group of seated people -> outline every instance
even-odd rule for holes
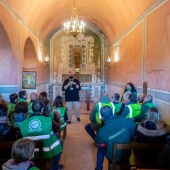
[[[128,143],[135,138],[136,142],[140,143],[153,142],[166,142],[170,136],[170,128],[168,124],[161,119],[161,115],[159,111],[152,101],[153,99],[151,95],[140,95],[138,101],[137,93],[136,89],[132,83],[128,83],[124,91],[121,100],[119,94],[115,93],[113,96],[113,101],[111,101],[107,94],[103,93],[100,98],[99,102],[95,103],[93,108],[89,117],[90,123],[85,126],[86,131],[94,141],[94,145],[98,147],[97,155],[96,170],[103,170],[103,165],[104,157],[111,161],[112,159],[113,142],[122,143]],[[136,153],[141,161],[149,161],[148,159],[153,158],[153,152],[152,155],[140,152],[141,153]],[[128,160],[130,156],[130,152],[126,152],[126,155],[118,152],[116,156],[118,161],[123,161]],[[164,164],[170,163],[169,159],[170,155],[170,149],[169,151],[169,157],[164,160]],[[154,154],[155,159],[152,159],[151,161],[157,159],[159,155]],[[163,155],[159,156],[160,164],[162,160]]]
[[[17,168],[26,170],[29,169],[33,170],[39,169],[34,166],[31,160],[33,157],[37,155],[34,151],[34,141],[41,140],[43,143],[43,158],[53,158],[53,162],[51,170],[61,170],[63,167],[63,165],[59,165],[60,157],[62,152],[63,146],[63,140],[60,135],[62,130],[66,129],[67,114],[66,109],[63,104],[62,96],[57,96],[52,105],[52,102],[48,100],[46,92],[41,92],[39,96],[34,92],[30,94],[30,101],[26,101],[28,96],[26,91],[22,90],[17,94],[15,93],[10,95],[10,102],[8,103],[4,102],[1,98],[0,105],[0,140],[9,141],[16,141],[13,146],[11,153],[12,159],[3,164],[2,169],[4,170],[9,169],[13,169]],[[18,151],[23,148],[26,152],[29,150],[28,154],[23,151]],[[23,155],[19,155],[22,154],[18,152],[22,152]]]

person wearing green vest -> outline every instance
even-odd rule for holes
[[[102,107],[107,106],[111,107],[113,116],[115,113],[115,107],[113,103],[109,101],[111,100],[110,99],[106,93],[102,93],[98,103],[94,104],[93,108],[90,114],[89,118],[91,122],[92,123],[90,123],[85,126],[86,133],[87,132],[90,136],[95,142],[96,135],[95,131],[98,131],[99,128],[102,127],[103,123],[103,121],[101,117],[100,111]]]
[[[152,96],[148,94],[148,95],[145,96],[143,103],[141,106],[141,110],[140,114],[136,117],[135,118],[135,122],[141,122],[145,120],[147,116],[147,110],[150,108],[156,108],[156,107],[153,103],[153,97]]]
[[[18,102],[17,104],[16,102],[15,110],[12,114],[11,112],[10,121],[10,122],[16,129],[17,130],[19,131],[19,129],[18,129],[21,123],[22,122],[27,118],[28,114],[28,103],[24,102]]]
[[[98,130],[96,138],[96,142],[98,147],[97,153],[96,166],[95,170],[102,170],[103,168],[104,157],[111,161],[113,156],[112,152],[114,147],[114,142],[121,143],[130,143],[130,139],[132,138],[135,133],[136,127],[136,123],[131,120],[132,119],[127,119],[124,117],[120,115],[115,115],[113,116],[112,110],[109,106],[105,106],[101,108],[101,115],[104,122],[104,125]],[[118,150],[115,156],[116,156],[116,160],[120,162],[123,161],[128,161],[131,154],[131,151],[129,150],[123,150],[125,151]]]
[[[34,92],[33,91],[30,95],[30,102],[28,102],[28,112],[29,114],[33,114],[32,107],[33,102],[36,100],[38,100],[38,94]]]
[[[42,115],[43,104],[42,103],[40,100],[35,100],[37,101],[34,101],[32,106],[33,114],[29,115],[29,118],[25,119],[20,125],[20,127],[21,133],[24,138],[28,138],[34,140],[42,140],[43,142],[43,157],[46,158],[53,158],[53,162],[52,169],[50,170],[61,170],[63,167],[63,165],[59,165],[60,155],[61,157],[62,147],[60,141],[54,133],[54,132],[52,129],[52,118],[50,117],[46,117]],[[35,154],[36,156],[36,151]]]
[[[121,102],[119,102],[120,96],[118,93],[116,93],[112,96],[113,100],[113,103],[115,107],[115,114],[118,115],[120,114],[125,106],[125,104]]]
[[[64,130],[66,127],[66,123],[68,119],[67,112],[66,111],[66,107],[64,107],[63,102],[63,100],[61,96],[56,96],[56,97],[53,104],[53,111],[57,111],[60,115],[60,118],[62,122],[62,124],[60,128],[60,131]]]
[[[30,159],[34,156],[35,142],[29,139],[25,139],[21,138],[14,142],[13,146],[12,147],[11,153],[12,159],[9,160],[2,165],[2,170],[40,170],[39,168],[35,167],[34,162]]]
[[[127,118],[130,118],[134,120],[135,117],[139,115],[141,111],[141,107],[139,103],[137,103],[137,95],[135,94],[130,94],[132,95],[127,94],[125,97],[125,100],[127,95],[127,101],[128,101],[126,105],[121,114],[123,116]]]
[[[21,90],[19,93],[19,97],[18,102],[27,102],[27,97],[28,95],[25,90]]]
[[[11,117],[9,115],[15,111],[15,106],[18,100],[18,94],[14,93],[9,96],[10,100],[11,101],[7,104],[8,108],[8,116]]]

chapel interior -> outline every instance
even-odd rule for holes
[[[9,99],[9,95],[20,91],[23,87],[23,76],[24,72],[34,72],[36,77],[36,88],[27,88],[27,93],[47,91],[49,99],[53,100],[57,94],[63,95],[61,88],[62,83],[67,76],[68,69],[75,68],[75,53],[78,52],[80,56],[79,70],[76,74],[81,82],[82,90],[80,93],[80,99],[82,102],[82,110],[86,108],[86,103],[83,108],[83,102],[86,101],[86,89],[89,92],[90,104],[98,100],[101,92],[106,91],[110,97],[116,92],[121,95],[127,82],[132,82],[136,88],[139,95],[145,92],[152,95],[155,103],[161,111],[163,118],[170,122],[169,109],[170,111],[170,75],[170,37],[170,4],[169,0],[130,0],[132,1],[124,0],[93,0],[89,1],[77,0],[65,0],[61,1],[57,0],[28,0],[1,0],[0,5],[0,94],[7,102]],[[74,4],[77,10],[78,19],[85,22],[85,32],[75,37],[65,33],[63,24],[70,20],[71,15]],[[49,61],[44,60],[48,56]]]
[[[111,99],[114,93],[122,94],[125,87],[128,82],[132,82],[134,84],[138,94],[151,94],[155,105],[159,108],[163,118],[170,125],[170,0],[164,0],[74,0],[0,0],[0,94],[5,101],[9,102],[9,94],[16,93],[23,89],[27,91],[28,95],[32,92],[40,93],[45,90],[48,94],[48,97],[52,102],[57,95],[65,96],[62,90],[62,83],[68,77],[67,73],[70,68],[75,70],[75,77],[79,79],[81,85],[80,98],[81,106],[80,113],[90,113],[94,103],[98,100],[102,92],[106,92]],[[67,34],[64,28],[64,23],[71,19],[72,11],[74,4],[77,10],[78,19],[86,24],[84,32],[77,35]],[[26,87],[24,84],[25,79],[32,81],[24,75],[28,73],[34,74],[35,80],[35,87]]]

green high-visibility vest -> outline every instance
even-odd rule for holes
[[[125,107],[128,107],[129,109],[129,114],[125,117],[128,118],[133,118],[139,115],[141,111],[141,106],[137,103],[135,104],[130,104]]]
[[[118,103],[114,103],[115,108],[115,112],[116,114],[120,113],[121,107],[122,107],[122,103],[120,102]]]
[[[28,138],[32,140],[42,140],[43,142],[43,157],[46,158],[51,158],[62,152],[62,148],[59,140],[52,130],[52,121],[51,117],[47,117],[40,115],[38,116],[33,116],[26,119],[20,124],[20,127],[21,133],[24,138]],[[38,151],[35,147],[35,155],[36,157],[36,152]]]
[[[9,115],[15,111],[15,105],[17,105],[13,103],[9,103],[7,104],[8,108],[8,115]]]
[[[18,102],[27,102],[27,100],[20,98],[19,97]]]
[[[102,119],[101,115],[100,110],[103,106],[110,106],[112,110],[113,114],[113,117],[115,112],[115,107],[113,103],[112,102],[106,103],[99,102],[97,103],[98,109],[98,111],[95,116],[97,123],[102,124]]]
[[[64,119],[64,115],[66,114],[66,108],[64,107],[60,107],[62,108],[54,108],[54,111],[56,111],[60,114],[60,118],[62,122],[62,124],[60,128],[60,131],[64,130],[66,126],[66,123]]]
[[[155,105],[152,103],[144,103],[150,108],[154,107],[155,109]]]
[[[32,106],[33,102],[28,102],[28,112],[29,114],[33,114]]]

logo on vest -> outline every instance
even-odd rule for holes
[[[29,124],[29,130],[27,131],[32,132],[38,132],[42,131],[41,124],[40,120],[36,119],[34,119],[30,121]]]

